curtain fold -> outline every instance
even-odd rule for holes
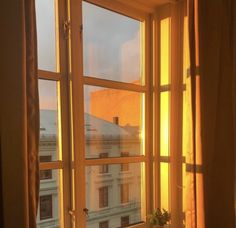
[[[192,135],[192,150],[189,157],[194,164],[192,178],[188,183],[188,187],[191,191],[190,193],[194,202],[189,210],[194,212],[194,219],[187,217],[189,223],[187,227],[202,227],[211,228],[218,227],[231,228],[235,227],[235,211],[234,209],[235,155],[234,141],[236,140],[235,129],[235,114],[233,110],[234,94],[235,92],[232,85],[235,80],[235,75],[233,72],[233,50],[235,47],[233,32],[235,25],[233,21],[235,16],[234,0],[216,0],[212,1],[200,0],[189,0],[188,8],[189,16],[190,67],[191,75],[190,81],[191,87]]]
[[[1,68],[0,78],[1,108],[0,114],[1,120],[0,131],[1,173],[1,178],[0,189],[2,203],[1,218],[1,227],[8,228],[32,228],[36,227],[36,220],[38,203],[39,185],[38,151],[39,143],[39,109],[37,77],[37,41],[36,37],[35,4],[33,0],[22,0],[18,1],[8,0],[1,3],[0,15],[1,31]]]

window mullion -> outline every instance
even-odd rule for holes
[[[183,226],[182,209],[182,190],[180,186],[182,186],[182,124],[183,90],[182,92],[183,87],[182,74],[183,70],[182,68],[183,64],[182,39],[182,29],[183,25],[181,19],[181,15],[183,11],[184,1],[175,5],[171,5],[171,70],[171,104],[170,127],[170,154],[171,158],[170,167],[170,178],[171,184],[170,188],[171,196],[171,211],[173,211],[172,216],[171,222],[174,227],[179,227]]]
[[[63,208],[61,208],[61,213],[64,215],[61,221],[63,227],[72,227],[72,219],[69,213],[69,210],[72,210],[72,189],[71,174],[71,152],[70,154],[71,149],[70,140],[71,136],[70,125],[70,116],[69,109],[70,111],[69,94],[69,78],[68,53],[69,55],[68,46],[68,41],[65,37],[64,33],[63,28],[64,21],[66,21],[68,17],[67,6],[67,1],[62,0],[58,0],[58,10],[57,23],[58,27],[57,31],[59,39],[58,38],[57,47],[59,55],[57,56],[59,64],[58,64],[57,68],[60,69],[60,74],[59,95],[60,93],[59,102],[59,109],[60,131],[60,137],[59,148],[61,152],[63,172],[62,178],[63,178],[62,192]],[[56,78],[57,75],[52,75]]]
[[[72,117],[73,133],[72,131],[73,143],[72,148],[74,156],[74,177],[75,209],[75,227],[86,227],[86,215],[83,211],[86,206],[85,197],[85,166],[84,162],[85,156],[84,151],[84,110],[83,103],[84,105],[83,94],[83,69],[82,34],[82,0],[70,0],[70,10],[71,32],[71,46],[71,51],[70,49],[71,57],[71,97]]]
[[[94,78],[86,76],[84,78],[84,84],[88,85],[99,86],[105,87],[108,88],[119,89],[131,91],[138,92],[145,92],[147,90],[147,86],[138,85],[129,83],[113,81],[111,81],[103,79]]]

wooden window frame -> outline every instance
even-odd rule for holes
[[[145,164],[144,169],[145,177],[143,181],[142,200],[143,207],[141,212],[144,217],[152,212],[153,208],[160,206],[160,190],[159,186],[160,174],[159,166],[160,162],[166,162],[170,165],[171,191],[170,189],[171,211],[178,211],[181,209],[180,202],[182,199],[181,191],[178,190],[182,183],[182,174],[180,170],[180,165],[182,161],[180,137],[181,133],[181,111],[181,95],[178,88],[180,84],[179,79],[182,73],[177,60],[178,56],[171,54],[171,71],[172,77],[170,85],[164,86],[159,86],[159,62],[160,58],[159,53],[160,47],[157,41],[159,34],[159,28],[158,24],[161,17],[168,15],[177,18],[180,13],[178,8],[183,7],[183,3],[169,4],[159,8],[150,15],[149,13],[126,5],[117,0],[110,1],[108,0],[87,0],[91,3],[136,19],[143,23],[143,53],[145,84],[141,85],[106,80],[83,76],[82,35],[82,0],[72,0],[68,1],[58,0],[58,44],[57,46],[60,52],[58,57],[59,67],[59,72],[51,72],[42,70],[38,70],[38,75],[39,79],[51,80],[57,82],[59,91],[59,106],[58,108],[60,124],[59,160],[57,161],[40,163],[40,170],[57,170],[62,171],[60,176],[61,180],[60,188],[63,193],[59,198],[61,204],[60,211],[62,226],[67,227],[71,227],[86,226],[86,214],[83,212],[86,207],[85,197],[86,193],[85,166],[117,164],[125,165],[131,163],[140,163]],[[140,156],[112,158],[86,159],[83,151],[85,151],[83,125],[84,127],[83,92],[83,85],[103,86],[108,88],[119,89],[143,93],[145,94],[145,154]],[[160,157],[158,145],[160,136],[158,119],[159,115],[160,91],[171,91],[171,112],[170,123],[171,127],[170,158]],[[176,30],[180,25],[172,24],[173,33],[178,39],[171,38],[171,44],[181,43],[181,31]],[[177,213],[172,215],[172,222],[173,226],[179,227],[181,215]],[[171,53],[182,53],[177,47],[179,45],[171,45]],[[144,223],[131,226],[139,228],[148,226],[145,218]],[[63,209],[68,207],[68,211]],[[66,26],[64,22],[68,22]]]
[[[124,82],[120,82],[84,76],[82,67],[83,65],[83,54],[80,50],[83,48],[82,37],[80,28],[82,28],[82,0],[70,0],[70,6],[71,36],[70,44],[71,48],[71,90],[72,96],[71,96],[73,124],[75,126],[81,126],[79,127],[73,127],[73,135],[76,140],[73,145],[74,157],[75,177],[81,177],[74,179],[75,193],[75,205],[77,205],[77,209],[75,211],[75,226],[86,227],[86,217],[83,211],[86,205],[85,198],[86,193],[85,182],[85,167],[90,166],[96,166],[108,164],[119,164],[138,163],[142,164],[142,174],[146,173],[142,180],[143,183],[141,189],[141,201],[143,206],[141,210],[142,218],[144,222],[136,225],[133,227],[146,227],[146,216],[152,209],[150,197],[152,193],[152,187],[149,180],[151,177],[151,139],[150,135],[151,123],[151,95],[150,91],[151,85],[150,80],[151,76],[150,65],[150,47],[149,43],[150,33],[150,17],[148,13],[129,7],[115,0],[111,2],[106,0],[88,0],[88,2],[132,18],[142,22],[142,33],[143,47],[142,51],[143,71],[142,73],[145,79],[144,85],[138,85]],[[95,159],[85,159],[85,153],[80,151],[85,151],[85,138],[83,133],[80,129],[84,126],[84,114],[83,105],[84,101],[83,86],[86,85],[100,86],[113,89],[119,89],[141,93],[145,94],[145,110],[142,111],[145,113],[145,143],[144,141],[146,154],[138,156],[122,157],[114,157]]]
[[[41,69],[38,69],[38,79],[47,80],[53,81],[57,83],[58,97],[58,141],[58,160],[49,162],[40,162],[39,167],[40,171],[51,170],[49,171],[57,170],[59,174],[58,175],[58,200],[60,219],[60,226],[65,227],[72,227],[72,223],[70,214],[63,208],[72,208],[71,187],[71,162],[70,143],[70,130],[69,123],[70,119],[69,110],[69,103],[68,86],[69,82],[68,73],[68,52],[67,54],[68,46],[68,41],[65,36],[64,30],[61,29],[61,27],[68,18],[68,7],[67,3],[63,0],[54,1],[55,7],[56,13],[55,11],[56,19],[55,17],[56,33],[56,51],[57,55],[56,57],[57,66],[56,72],[49,71]]]

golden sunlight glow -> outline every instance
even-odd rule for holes
[[[161,208],[169,209],[169,164],[167,163],[161,163],[160,167],[161,175],[160,174],[161,178]]]
[[[160,27],[160,31],[161,35],[160,40],[161,58],[161,75],[160,84],[162,85],[169,84],[170,79],[170,18],[166,18],[162,20],[161,19]]]
[[[160,132],[160,155],[163,156],[168,156],[169,154],[169,115],[170,111],[169,104],[169,93],[171,92],[162,92],[160,95],[160,105],[161,103],[160,112],[160,123],[161,127]]]

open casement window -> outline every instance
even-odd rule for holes
[[[182,13],[184,9],[183,3],[166,5],[149,11],[139,9],[123,0],[91,0],[87,1],[75,0],[68,1],[60,0],[36,0],[38,39],[38,69],[40,101],[40,168],[41,172],[40,189],[40,196],[51,195],[52,218],[41,220],[38,215],[38,228],[52,225],[69,228],[74,227],[148,227],[147,216],[156,207],[168,209],[172,214],[172,227],[182,227],[183,222],[182,191],[183,187],[182,178],[182,121],[182,95],[184,88],[182,78],[183,69],[182,52],[182,30],[178,28],[183,22]],[[44,211],[50,213],[49,203],[43,203]]]
[[[77,8],[71,6],[71,77],[73,127],[74,157],[74,169],[75,227],[93,227],[98,226],[100,222],[109,220],[109,227],[121,227],[121,217],[130,216],[129,224],[144,228],[146,221],[147,210],[150,206],[149,187],[145,181],[150,178],[150,154],[151,150],[149,140],[150,124],[150,107],[151,103],[149,87],[150,83],[150,70],[148,58],[150,53],[148,48],[149,28],[150,22],[148,13],[140,13],[125,7],[117,1],[112,2],[106,1],[81,1]],[[106,166],[109,172],[104,172]],[[84,210],[89,215],[85,215]]]

